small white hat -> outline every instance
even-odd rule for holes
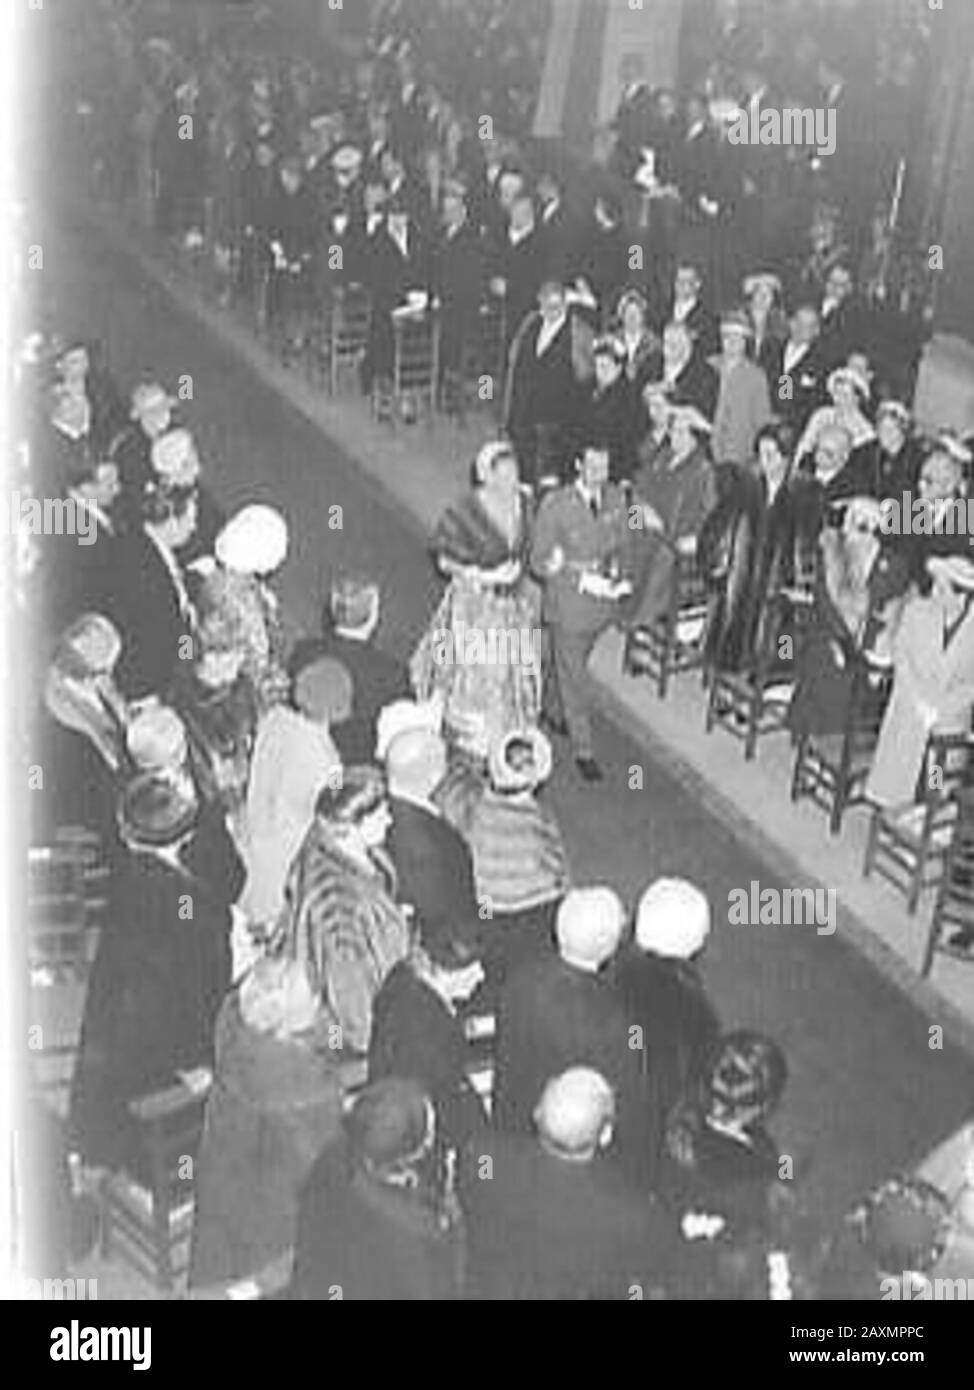
[[[165,705],[153,705],[136,716],[129,725],[126,740],[128,751],[136,765],[144,771],[158,771],[179,767],[185,759],[187,752],[187,737],[184,724],[175,711]]]
[[[176,428],[165,433],[153,442],[150,455],[152,469],[167,481],[180,486],[188,486],[195,482],[199,473],[199,461],[192,435],[186,428]]]
[[[829,394],[834,396],[834,388],[843,381],[853,386],[863,401],[868,400],[870,395],[870,385],[868,380],[857,370],[846,365],[835,368],[829,376],[826,383]]]
[[[711,924],[711,915],[708,900],[702,891],[687,880],[679,878],[659,878],[644,891],[637,909],[635,928],[635,942],[643,950],[666,958],[689,959],[702,949],[709,935]]]
[[[438,698],[420,702],[404,699],[392,702],[380,711],[377,719],[375,759],[383,763],[394,739],[403,732],[424,731],[440,734],[443,714],[442,703]]]
[[[598,886],[569,890],[559,907],[556,924],[556,933],[560,957],[567,963],[585,971],[594,973],[612,957],[621,942],[625,923],[625,910],[619,897],[610,887]]]
[[[214,550],[217,559],[225,568],[239,573],[263,575],[272,573],[284,563],[288,548],[288,527],[284,517],[276,510],[266,505],[254,504],[243,508],[228,521],[217,537]]]

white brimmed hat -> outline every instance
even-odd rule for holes
[[[830,395],[834,395],[835,387],[843,382],[852,385],[863,401],[868,400],[870,393],[870,385],[867,379],[859,372],[848,366],[839,366],[832,371],[827,380],[827,389]]]
[[[217,537],[214,549],[216,558],[225,568],[239,573],[265,575],[272,573],[284,563],[288,549],[288,528],[285,518],[273,508],[260,504],[253,504],[243,508],[228,521]]]

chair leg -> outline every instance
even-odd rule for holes
[[[837,836],[840,832],[847,799],[847,791],[843,781],[839,781],[836,787],[833,799],[829,825],[831,836]]]
[[[719,678],[715,676],[711,683],[707,705],[705,724],[705,730],[707,734],[712,733],[716,718],[715,707],[719,683]]]
[[[924,861],[922,851],[918,855],[911,875],[906,905],[908,914],[912,916],[916,913],[920,892]]]
[[[798,802],[803,790],[803,780],[802,773],[806,744],[804,738],[799,738],[797,745],[795,761],[790,792],[790,798],[793,803]]]
[[[936,951],[938,946],[941,928],[940,917],[940,903],[938,895],[938,901],[933,913],[920,971],[921,977],[926,978],[930,973]]]
[[[752,761],[755,755],[757,742],[761,700],[760,694],[753,694],[750,699],[748,705],[748,724],[745,742],[745,761]]]
[[[870,825],[869,833],[863,865],[863,878],[869,877],[874,866],[878,847],[880,811],[874,810]]]

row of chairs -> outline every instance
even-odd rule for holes
[[[947,930],[974,924],[974,802],[969,825],[961,809],[968,806],[965,794],[974,777],[974,735],[934,732],[930,736],[915,800],[903,806],[873,806],[862,874],[878,873],[904,893],[908,912],[915,915],[923,891],[938,888],[920,972],[926,977],[939,951],[970,961],[972,952],[950,946]],[[792,692],[773,668],[760,666],[736,672],[713,669],[707,662],[707,632],[711,604],[707,582],[693,556],[680,556],[670,609],[644,632],[627,636],[624,660],[626,674],[652,679],[659,698],[666,698],[673,677],[682,672],[699,671],[708,690],[706,720],[708,735],[718,726],[743,741],[745,760],[754,759],[760,738],[787,730]],[[793,739],[795,750],[790,792],[793,803],[808,798],[827,812],[831,834],[839,835],[847,810],[867,803],[866,787],[892,682],[891,672],[863,661],[856,667],[843,722],[834,732],[799,735]],[[813,608],[810,589],[790,595],[797,639]]]

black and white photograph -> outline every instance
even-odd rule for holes
[[[3,583],[4,729],[0,1262],[5,1299],[44,1303],[40,1359],[175,1367],[192,1314],[118,1303],[576,1302],[789,1303],[791,1310],[709,1311],[703,1357],[741,1338],[780,1373],[803,1361],[930,1366],[967,1315],[926,1305],[974,1299],[974,9],[971,0],[3,0]],[[700,1339],[698,1314],[663,1309],[684,1354]],[[221,1327],[262,1334],[240,1308]]]

